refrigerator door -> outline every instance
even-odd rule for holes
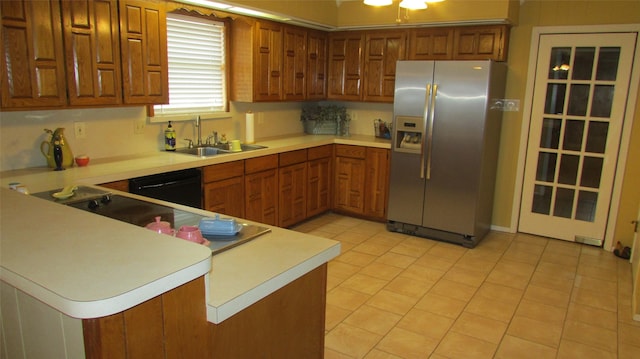
[[[421,226],[473,237],[475,229],[479,191],[479,181],[482,169],[483,143],[487,110],[490,67],[491,63],[487,61],[440,61],[435,64],[434,78],[435,98],[431,128],[430,178],[426,182]]]
[[[426,144],[425,130],[427,127],[428,99],[433,79],[434,61],[398,61],[396,69],[396,87],[394,99],[394,117],[392,143],[388,206],[388,220],[401,222],[421,226],[423,215],[423,200],[425,193],[425,180],[424,176],[425,158],[424,148]]]

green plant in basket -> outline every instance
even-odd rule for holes
[[[309,134],[338,134],[342,135],[344,131],[346,128],[348,133],[348,122],[350,121],[350,117],[344,106],[330,105],[323,106],[315,104],[302,106],[301,120],[304,124],[305,132]]]

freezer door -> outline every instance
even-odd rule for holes
[[[425,193],[424,164],[424,153],[427,106],[428,89],[432,85],[434,62],[428,61],[398,61],[396,69],[396,86],[394,100],[394,121],[393,126],[388,205],[387,209],[388,220],[417,225],[422,225],[423,209],[423,201]]]
[[[424,227],[434,228],[439,230],[473,236],[475,228],[483,156],[486,118],[488,101],[489,76],[491,63],[487,61],[440,61],[435,63],[434,84],[437,89],[432,121],[432,140],[430,158],[430,177],[426,184],[426,189],[422,221]]]

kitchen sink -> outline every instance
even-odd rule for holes
[[[268,148],[267,146],[258,145],[254,144],[241,144],[241,151],[249,151],[261,149]],[[212,145],[213,147],[218,148],[226,152],[241,152],[239,151],[233,151],[229,150],[229,143],[224,143],[226,144],[222,144]]]
[[[186,148],[179,148],[174,151],[177,153],[188,154],[201,157],[206,157],[213,156],[225,153],[230,153],[230,151],[221,149],[221,148],[210,146],[198,146],[200,147]]]
[[[189,148],[188,147],[175,149],[175,152],[178,153],[187,154],[202,157],[208,157],[223,154],[239,152],[250,151],[267,148],[267,146],[258,145],[252,144],[241,144],[241,151],[231,151],[228,144],[220,144],[216,145],[208,145],[200,146]]]

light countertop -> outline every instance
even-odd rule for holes
[[[358,135],[343,137],[328,135],[301,135],[297,136],[289,136],[257,141],[256,144],[268,147],[264,149],[213,156],[206,158],[172,152],[156,151],[128,156],[113,158],[91,160],[87,167],[74,167],[61,171],[55,171],[47,167],[38,167],[0,172],[0,187],[5,188],[12,182],[18,182],[25,186],[33,193],[60,188],[70,184],[85,184],[92,185],[166,172],[210,165],[295,150],[335,143],[342,144],[384,148],[390,148],[390,141],[372,136]]]
[[[77,318],[100,317],[120,312],[203,275],[207,281],[207,317],[210,322],[219,323],[338,255],[341,251],[339,242],[269,226],[271,232],[242,245],[212,257],[208,248],[128,224],[18,193],[7,189],[9,182],[19,181],[33,192],[55,189],[70,184],[96,184],[156,173],[214,164],[334,143],[390,148],[389,142],[368,136],[339,137],[331,136],[296,136],[257,142],[268,149],[203,158],[175,153],[160,152],[96,162],[82,168],[75,167],[59,172],[46,168],[36,168],[0,173],[2,184],[0,191],[0,279],[68,315]],[[204,215],[212,213],[201,210],[191,209]]]

